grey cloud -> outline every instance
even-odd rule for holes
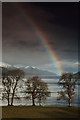
[[[75,23],[75,20],[73,19],[74,22],[74,26],[72,22],[72,28],[70,25],[71,21],[72,21],[70,16],[70,19],[69,17],[71,14],[65,14],[66,9],[65,7],[63,12],[61,9],[62,13],[58,10],[63,8],[59,7],[57,11],[57,7],[55,10],[55,5],[51,6],[51,9],[46,7],[48,7],[48,5],[43,7],[39,5],[38,7],[36,4],[28,3],[7,3],[3,3],[3,43],[2,47],[3,51],[3,61],[6,62],[14,64],[14,63],[18,64],[21,63],[19,64],[39,65],[50,64],[51,60],[50,56],[51,57],[45,48],[45,46],[42,41],[45,39],[43,38],[45,38],[50,46],[48,47],[52,47],[52,50],[55,50],[57,53],[58,58],[59,56],[59,60],[68,60],[70,61],[77,60],[78,40],[78,34],[77,27]],[[65,17],[68,18],[70,21],[68,26],[66,25],[67,21],[65,18],[63,21],[64,16]],[[42,32],[40,34],[36,33],[38,32]],[[72,19],[73,18],[76,16],[73,17],[73,13],[72,15]],[[60,14],[62,15],[60,19]],[[72,11],[72,8],[68,8],[71,9]],[[77,11],[76,9],[75,13]],[[43,35],[44,37],[41,36]],[[62,22],[61,20],[62,18]]]

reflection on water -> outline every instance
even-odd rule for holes
[[[64,105],[65,107],[66,103],[66,102],[62,100],[58,101],[57,100],[57,96],[58,96],[57,92],[61,90],[63,90],[63,88],[57,84],[59,79],[43,79],[43,81],[45,81],[48,85],[49,89],[51,92],[51,97],[48,97],[47,101],[44,103],[43,104],[43,105],[56,106],[63,106]],[[80,107],[80,101],[79,103],[80,99],[80,94],[79,89],[80,85],[76,85],[75,92],[76,92],[76,96],[74,102],[73,101],[72,105],[77,106],[79,105]],[[26,100],[23,98],[20,99],[22,100],[14,100],[14,104],[17,105],[31,105],[31,101],[30,100]],[[6,105],[6,101],[3,101],[3,105]],[[21,92],[20,94],[22,94]]]

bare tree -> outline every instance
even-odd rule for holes
[[[44,100],[46,100],[46,98],[50,96],[50,91],[49,91],[47,83],[45,83],[45,82],[41,80],[42,79],[36,76],[34,77],[33,77],[27,80],[26,85],[26,93],[30,94],[30,95],[32,99],[32,103],[34,107],[35,105],[35,101],[36,99],[40,106],[42,104],[40,103]]]
[[[14,97],[18,98],[16,93],[18,85],[18,83],[21,79],[22,81],[22,77],[23,78],[25,74],[22,70],[18,69],[14,70],[12,70],[4,72],[2,72],[2,81],[3,87],[3,91],[2,96],[3,94],[2,98],[7,100],[8,104],[8,106],[10,105],[14,105],[13,104]]]
[[[59,85],[63,86],[63,91],[59,91],[58,93],[59,95],[58,100],[62,99],[67,101],[67,102],[70,108],[72,102],[73,102],[75,95],[75,91],[74,91],[77,79],[77,77],[74,77],[73,73],[63,73],[61,76],[61,77],[58,83]]]

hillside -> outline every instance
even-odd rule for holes
[[[79,108],[77,107],[48,107],[36,106],[32,107],[34,106],[8,106],[10,107],[6,106],[4,107],[2,107],[2,117],[5,118],[53,118],[53,120],[56,120],[58,118],[62,118],[60,119],[65,118],[76,118],[74,119],[78,118],[79,112],[78,114],[78,110],[80,110],[80,106]]]
[[[58,77],[59,76],[55,73],[45,70],[40,69],[34,66],[20,66],[22,67],[13,66],[9,64],[3,63],[5,64],[0,65],[0,71],[3,70],[4,71],[16,69],[21,69],[22,70],[26,73],[26,77],[35,76],[39,76],[45,78],[45,77],[48,78]]]

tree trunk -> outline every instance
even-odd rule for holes
[[[11,106],[13,106],[13,102],[15,93],[15,89],[14,88],[12,95],[11,102]],[[15,88],[16,88],[16,87],[15,86]]]
[[[13,103],[15,92],[16,87],[18,83],[18,79],[17,79],[13,90],[11,102],[11,106],[13,106]]]
[[[36,100],[32,99],[33,106],[35,106],[35,101]]]
[[[13,94],[11,101],[11,106],[13,106],[13,102],[14,96]]]
[[[68,87],[68,95],[69,99],[68,102],[70,108],[71,105],[71,96],[70,92],[71,94],[70,84]]]
[[[8,107],[10,105],[9,102],[9,92],[8,95]]]
[[[34,94],[33,96],[33,94],[35,93],[32,93],[32,105],[35,106]]]
[[[71,107],[71,99],[69,99],[69,103],[68,101],[69,104],[69,107]]]

